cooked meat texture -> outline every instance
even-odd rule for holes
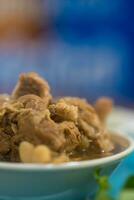
[[[36,146],[41,145],[45,145],[54,153],[52,154],[60,155],[64,154],[68,156],[75,152],[80,150],[85,151],[87,150],[92,153],[95,152],[99,152],[99,153],[112,151],[114,147],[111,141],[108,133],[105,129],[104,121],[109,112],[111,111],[112,103],[111,101],[106,99],[102,99],[96,102],[95,108],[89,104],[86,100],[78,98],[67,97],[61,98],[55,101],[51,101],[51,96],[49,87],[46,81],[41,78],[35,73],[31,73],[27,74],[21,74],[19,82],[13,92],[10,100],[5,100],[3,96],[0,102],[0,159],[2,160],[20,162],[20,159],[18,149],[21,142],[26,141]]]
[[[81,110],[87,110],[93,113],[95,112],[94,108],[88,103],[86,99],[83,99],[75,97],[64,97],[58,100],[59,101],[63,102],[61,101],[63,101],[70,105],[73,105],[78,107],[80,111]]]
[[[61,123],[56,123],[52,120],[51,119],[47,112],[46,116],[45,115],[41,115],[38,113],[35,114],[33,111],[29,111],[26,113],[24,113],[18,116],[18,133],[24,136],[25,140],[31,142],[36,145],[39,144],[43,144],[47,145],[54,151],[59,152],[63,151],[67,152],[72,150],[76,148],[76,146],[80,145],[81,137],[81,135],[78,129],[73,122],[69,122],[65,121]]]
[[[20,142],[24,141],[28,141],[36,145],[41,144],[45,144],[49,145],[53,149],[57,151],[60,149],[63,143],[62,140],[65,138],[61,135],[60,137],[59,134],[58,125],[53,122],[52,120],[48,120],[49,118],[49,111],[47,110],[43,112],[41,112],[28,108],[20,107],[15,109],[13,104],[10,108],[6,108],[6,109],[2,111],[2,115],[0,121],[0,145],[1,143],[0,155],[4,155],[9,152],[10,156],[9,157],[10,161],[19,161],[18,148]]]
[[[6,155],[10,150],[10,143],[11,137],[8,135],[0,131],[0,154]]]
[[[0,111],[0,132],[3,133],[8,134],[6,135],[13,136],[15,134],[16,134],[17,117],[20,108],[18,108],[22,106],[20,105],[17,103],[18,104],[10,105],[12,104],[7,104],[6,106],[1,108]]]
[[[37,113],[34,111],[25,111],[19,115],[18,118],[18,134],[24,135],[22,136],[25,137],[25,141],[28,141],[36,145],[39,144],[44,144],[50,146],[50,148],[56,151],[59,151],[64,143],[64,137],[59,132],[58,126],[55,122],[50,119],[48,119],[48,114],[47,116]]]
[[[87,135],[87,129],[91,131],[88,131],[91,136],[91,138],[94,137],[92,138],[96,137],[96,133],[100,132],[101,128],[101,124],[97,114],[94,108],[89,104],[88,103],[86,100],[78,98],[65,97],[65,98],[60,99],[59,102],[64,102],[69,105],[77,106],[78,110],[78,114],[77,121],[78,126],[82,131],[86,132],[85,134]],[[90,129],[94,129],[94,131],[92,130]],[[88,129],[87,127],[88,125]]]
[[[99,130],[97,133],[97,130],[92,126],[82,119],[79,119],[78,124],[79,130],[84,133],[85,136],[90,139],[94,139],[98,137],[100,134]]]
[[[78,98],[66,97],[61,99],[60,98],[59,102],[64,102],[68,104],[69,105],[77,106],[78,108],[78,113],[77,126],[82,136],[83,140],[88,147],[92,145],[93,146],[95,147],[97,151],[103,151],[107,152],[111,151],[114,147],[113,147],[112,143],[108,137],[106,133],[104,135],[104,130],[105,128],[103,124],[101,124],[101,122],[96,111],[95,110],[86,100]],[[90,145],[87,145],[88,144]]]
[[[19,161],[18,152],[18,146],[21,141],[26,141],[30,142],[35,145],[42,144],[48,145],[52,150],[57,152],[73,150],[79,143],[80,132],[73,122],[65,122],[57,124],[50,118],[50,114],[48,109],[44,109],[44,104],[43,100],[39,97],[34,95],[26,95],[22,97],[15,101],[7,107],[1,110],[2,114],[0,124],[2,131],[6,135],[10,137],[10,140],[8,140],[11,161]],[[7,144],[4,137],[0,140],[7,149]],[[5,150],[0,152],[2,155]]]
[[[22,96],[29,94],[33,94],[38,96],[42,98],[42,100],[43,98],[46,104],[46,106],[48,105],[51,99],[50,88],[47,82],[38,75],[39,74],[33,73],[29,73],[27,74],[21,74],[20,77],[19,81],[16,86],[12,94],[12,99],[17,99]]]
[[[99,99],[98,99],[95,104],[95,106],[96,112],[97,112],[100,119],[103,123],[105,123],[107,116],[111,113],[113,106],[113,101],[109,98],[104,97]]]
[[[64,147],[63,147],[65,152],[70,152],[74,150],[75,148],[80,146],[82,142],[81,134],[78,129],[73,122],[69,122],[65,121],[60,124],[59,125],[59,129],[62,134],[63,135],[64,135],[65,140]]]
[[[17,102],[21,103],[22,105],[23,103],[24,108],[27,109],[32,109],[36,111],[43,112],[45,112],[46,109],[46,105],[45,101],[38,96],[36,95],[28,94],[30,95],[25,95],[17,99]]]
[[[7,94],[1,94],[0,97],[0,108],[4,106],[4,105],[10,101],[10,96]]]
[[[85,121],[95,127],[96,127],[96,128],[101,126],[100,121],[96,112],[94,108],[89,104],[88,103],[85,99],[83,99],[72,97],[65,97],[59,100],[59,101],[67,103],[69,105],[77,106],[78,108],[79,118],[83,119]]]
[[[49,106],[49,111],[50,109],[52,119],[57,122],[67,121],[71,121],[76,122],[78,118],[78,110],[77,106],[69,105],[63,101],[64,102],[59,102],[55,104],[53,104]]]
[[[13,105],[7,104],[6,106],[1,108],[0,111],[0,156],[2,160],[7,161],[11,161],[11,152],[15,150],[14,146],[12,146],[12,140],[17,133],[17,115],[19,112],[18,105],[16,105],[16,107]],[[18,157],[14,158],[17,159]]]
[[[107,131],[103,130],[105,131],[101,134],[99,136],[95,141],[95,145],[94,145],[96,149],[101,149],[102,152],[111,152],[114,148],[114,146],[112,142],[111,141],[110,135],[109,135]]]

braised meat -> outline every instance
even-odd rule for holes
[[[13,99],[16,99],[20,97],[28,94],[32,94],[36,95],[40,97],[45,100],[46,105],[46,107],[49,103],[51,99],[50,88],[47,82],[48,81],[46,81],[40,77],[39,76],[38,74],[32,72],[32,73],[25,74],[21,74],[20,77],[19,81],[14,90],[13,91],[12,95],[11,95]]]
[[[88,152],[92,154],[95,152],[101,155],[104,153],[109,153],[114,149],[114,145],[106,128],[104,122],[112,107],[112,102],[106,99],[102,99],[96,102],[95,107],[91,105],[84,99],[70,97],[66,97],[53,101],[48,83],[36,74],[34,73],[30,73],[26,74],[22,74],[11,96],[6,100],[1,95],[0,102],[0,160],[4,161],[21,162],[40,162],[46,163],[50,162],[57,163],[69,161],[72,159],[72,155],[78,154],[78,152]]]
[[[31,94],[27,94],[29,95],[25,95],[18,98],[16,102],[18,102],[22,104],[25,109],[31,109],[37,111],[42,112],[46,110],[46,104],[45,100],[40,98],[39,96]]]
[[[70,121],[77,122],[78,116],[78,110],[77,106],[70,105],[63,101],[64,102],[60,101],[58,103],[50,105],[49,108],[51,114],[51,118],[55,121],[57,122],[66,121]]]
[[[7,103],[10,101],[10,96],[7,94],[1,94],[0,97],[0,107],[2,107]]]
[[[109,98],[104,97],[99,99],[98,99],[95,104],[95,106],[96,112],[97,112],[100,119],[102,123],[105,123],[106,120],[108,115],[111,113],[113,106],[113,101]]]

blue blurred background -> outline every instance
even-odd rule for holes
[[[0,2],[0,76],[0,92],[10,92],[13,88],[17,80],[19,73],[30,71],[36,71],[45,77],[50,83],[53,89],[53,95],[69,95],[85,97],[93,102],[97,97],[107,95],[113,97],[116,103],[122,105],[133,106],[134,102],[134,89],[133,91],[134,80],[133,76],[134,70],[133,64],[134,44],[134,23],[133,0],[72,0],[28,0],[6,0]]]

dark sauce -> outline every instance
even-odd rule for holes
[[[69,156],[71,161],[76,161],[87,160],[91,160],[101,158],[107,157],[113,155],[120,153],[126,149],[129,145],[129,141],[122,136],[121,136],[117,134],[112,133],[111,135],[111,139],[114,145],[114,149],[110,152],[106,153],[108,152],[101,151],[103,152],[98,152],[91,148],[87,150],[77,150],[77,151],[70,154],[70,156]]]

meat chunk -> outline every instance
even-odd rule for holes
[[[49,108],[51,115],[52,119],[57,122],[66,121],[70,121],[77,122],[78,116],[78,110],[77,106],[69,105],[63,101],[59,101],[58,103],[50,105]]]
[[[86,100],[78,98],[65,97],[65,98],[60,99],[60,101],[63,101],[69,105],[77,106],[78,108],[78,116],[77,125],[80,132],[85,142],[85,144],[89,143],[92,141],[91,143],[94,148],[98,151],[100,152],[104,150],[106,152],[113,149],[113,147],[112,143],[108,137],[105,137],[109,134],[103,134],[104,132],[105,127],[104,126],[101,122],[99,117],[96,111]],[[86,146],[90,146],[90,143],[89,145]]]
[[[70,105],[73,105],[78,107],[80,111],[81,110],[87,110],[91,112],[92,113],[96,112],[94,111],[96,110],[92,107],[94,106],[92,106],[88,103],[86,99],[82,99],[75,97],[64,97],[59,100],[62,101],[63,101]]]
[[[86,137],[90,139],[94,139],[97,138],[100,133],[99,132],[98,133],[96,129],[85,121],[81,119],[79,119],[78,126],[80,131],[83,132]]]
[[[19,107],[18,109],[19,105],[18,104],[14,104],[17,106],[15,107],[14,105],[8,104],[6,106],[1,108],[0,111],[0,128],[1,132],[5,133],[6,134],[12,136],[15,134],[16,134],[16,132],[15,128],[17,119],[17,115],[19,112]]]
[[[0,154],[3,155],[6,150],[10,151],[10,156],[11,161],[19,161],[18,148],[19,143],[25,139],[39,143],[40,141],[38,137],[34,134],[34,127],[38,122],[40,120],[44,117],[48,118],[47,117],[49,112],[46,108],[45,102],[39,97],[35,95],[26,95],[21,97],[17,100],[10,102],[10,104],[5,104],[0,110],[0,142],[2,150],[0,150]],[[21,122],[22,121],[24,116],[25,120],[23,124]],[[35,121],[33,120],[35,115],[36,118]],[[32,120],[30,117],[33,115],[33,116]],[[21,123],[22,126],[20,126],[20,123]],[[21,131],[19,130],[23,130],[23,132]],[[32,113],[31,115],[29,114]]]
[[[61,134],[64,135],[65,141],[63,149],[64,147],[64,151],[69,152],[70,152],[76,148],[76,147],[80,146],[81,142],[81,134],[78,129],[73,122],[69,122],[66,121],[62,122],[59,126],[59,131],[63,133]]]
[[[46,103],[46,107],[48,105],[51,99],[50,88],[47,82],[38,75],[39,74],[33,73],[29,73],[27,74],[21,74],[19,81],[14,90],[12,94],[12,99],[17,99],[22,96],[29,94],[33,94],[38,96],[42,98]]]
[[[100,122],[96,112],[94,108],[89,104],[88,103],[85,99],[76,98],[72,97],[74,98],[70,97],[66,97],[59,100],[62,101],[63,101],[69,105],[72,105],[78,107],[78,114],[79,116],[77,117],[81,118],[88,123],[95,127],[100,127]]]
[[[109,98],[104,97],[99,99],[98,99],[95,104],[95,106],[96,112],[97,112],[100,119],[102,123],[105,123],[107,116],[111,113],[113,106],[113,101]]]
[[[98,128],[98,131],[101,127],[101,124],[97,114],[94,108],[89,104],[88,103],[86,100],[78,98],[65,97],[65,98],[60,99],[60,101],[64,101],[66,104],[76,106],[78,109],[78,124],[79,126],[79,121],[84,121],[88,124],[93,127],[97,130]]]
[[[43,144],[47,145],[54,151],[59,151],[57,152],[63,151],[67,151],[72,150],[77,146],[79,145],[80,139],[80,133],[78,129],[73,122],[63,122],[58,124],[51,120],[48,116],[46,117],[42,115],[38,115],[38,113],[35,114],[34,112],[30,111],[27,112],[22,114],[18,117],[18,133],[24,137],[26,142],[27,141],[31,142],[36,145],[39,144]]]
[[[10,143],[11,137],[10,136],[6,134],[1,131],[0,136],[0,154],[5,155],[10,151],[11,147],[10,148]]]
[[[28,141],[36,145],[39,144],[43,144],[47,145],[52,149],[56,151],[59,151],[62,147],[64,143],[64,137],[59,132],[58,125],[50,119],[48,119],[48,114],[46,119],[45,116],[45,115],[40,114],[33,111],[25,111],[19,115],[18,118],[18,134],[22,135],[25,139],[25,141]]]
[[[0,108],[3,107],[7,102],[8,104],[10,100],[10,96],[7,94],[1,94],[0,97]]]
[[[21,102],[19,103],[23,104],[24,108],[26,109],[30,109],[30,108],[36,111],[43,112],[45,112],[46,108],[46,104],[45,101],[38,96],[36,95],[28,94],[30,95],[25,95],[19,98],[18,98],[17,102]]]
[[[11,161],[12,157],[11,155],[13,150],[14,152],[15,150],[15,145],[12,145],[12,141],[14,137],[17,133],[17,115],[19,112],[19,105],[16,104],[16,108],[14,105],[9,104],[5,104],[5,106],[0,109],[0,156],[2,160],[7,161]],[[15,156],[15,160],[19,158]]]
[[[48,110],[46,108],[46,110],[42,112],[29,108],[25,108],[23,107],[15,109],[12,104],[12,107],[5,110],[1,118],[0,125],[1,129],[0,136],[0,145],[1,143],[0,151],[0,155],[1,157],[8,153],[9,151],[9,157],[10,161],[14,161],[16,162],[20,161],[19,158],[18,150],[19,144],[23,141],[27,141],[35,145],[44,144],[48,145],[51,149],[52,150],[59,152],[60,150],[64,148],[65,140],[64,135],[60,133],[59,125],[50,119],[49,114],[50,114]]]
[[[109,133],[104,130],[104,132],[98,136],[94,142],[95,146],[94,144],[96,150],[100,150],[98,151],[106,153],[108,152],[111,152],[114,148],[114,146],[112,142],[111,143],[111,139]]]

